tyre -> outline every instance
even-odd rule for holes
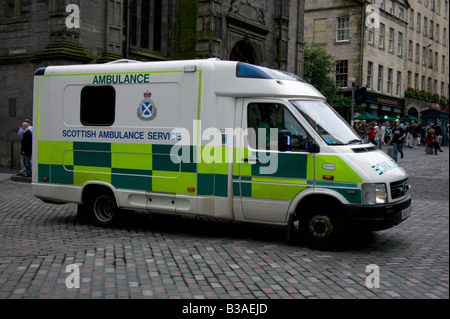
[[[90,217],[94,224],[104,227],[110,227],[116,225],[120,218],[121,214],[121,210],[117,206],[114,196],[109,192],[104,192],[96,194],[90,198],[88,202],[88,206]]]
[[[333,206],[325,204],[314,204],[307,207],[301,214],[299,222],[299,231],[301,236],[309,246],[314,249],[325,250],[332,250],[337,248],[344,242],[346,231],[346,226],[343,218],[338,209]]]

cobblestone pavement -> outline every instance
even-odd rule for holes
[[[30,183],[11,182],[8,174],[0,174],[0,298],[16,299],[33,298],[110,298],[269,299],[293,298],[354,299],[449,299],[449,148],[444,146],[444,152],[437,155],[426,155],[422,149],[405,149],[405,157],[399,162],[409,173],[413,196],[411,217],[396,227],[361,238],[355,238],[354,243],[342,250],[329,252],[311,250],[303,245],[293,246],[285,242],[285,231],[273,228],[167,216],[149,216],[141,213],[129,217],[123,227],[112,229],[99,228],[76,218],[76,205],[54,205],[46,204],[32,196]],[[379,287],[368,288],[374,271],[371,265],[378,266],[380,277]],[[67,288],[76,283],[76,268],[66,268],[75,263],[80,275],[80,287]]]

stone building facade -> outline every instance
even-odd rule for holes
[[[425,78],[425,85],[441,95],[448,96],[448,67],[443,61],[448,58],[448,42],[447,27],[448,1],[406,0],[318,0],[305,3],[305,40],[308,44],[323,47],[334,56],[337,62],[335,78],[337,82],[349,91],[352,85],[366,87],[366,102],[356,106],[356,112],[360,113],[367,112],[377,115],[399,116],[409,114],[420,117],[420,110],[412,109],[410,105],[405,103],[405,91],[414,84],[414,77],[421,79]],[[433,30],[434,41],[429,45],[429,38],[415,31],[416,14],[420,21],[428,21],[427,31]],[[422,63],[422,50],[425,50],[426,62]],[[437,14],[437,5],[440,1],[440,14]],[[426,1],[429,9],[423,8]],[[418,44],[421,52],[415,51]],[[431,1],[435,9],[431,10]],[[440,41],[436,41],[436,32]],[[437,56],[439,65],[435,65]],[[347,120],[350,115],[347,109]],[[415,60],[419,54],[419,62]],[[431,24],[434,20],[434,30]],[[424,65],[429,63],[433,66]]]
[[[422,91],[448,99],[450,95],[449,86],[449,0],[410,0],[411,6],[409,14],[407,53],[407,70],[406,87],[416,92]],[[406,112],[410,114],[419,114],[427,108],[431,104],[431,108],[438,109],[445,109],[445,106],[437,100],[426,103],[422,100],[410,98],[406,106]]]
[[[20,141],[17,133],[19,124],[32,116],[33,74],[39,66],[91,63],[102,63],[122,58],[126,58],[147,61],[216,57],[226,60],[239,60],[285,70],[302,75],[303,65],[303,20],[305,0],[106,0],[90,1],[86,0],[0,0],[0,168],[18,168],[20,164]]]

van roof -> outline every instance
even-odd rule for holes
[[[324,99],[323,95],[307,82],[297,75],[283,71],[277,70],[242,62],[221,60],[217,58],[211,58],[207,59],[181,60],[144,62],[124,59],[102,64],[93,64],[71,65],[55,66],[43,67],[36,70],[35,76],[65,76],[131,73],[136,72],[142,73],[151,72],[159,73],[172,72],[183,72],[185,73],[201,71],[214,73],[214,90],[218,95],[239,96],[264,96],[305,97]],[[248,79],[254,79],[258,82],[248,82]],[[244,79],[247,81],[245,85],[243,83]]]

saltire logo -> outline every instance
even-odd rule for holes
[[[157,110],[154,102],[151,98],[152,93],[151,93],[147,91],[147,92],[144,93],[144,100],[141,101],[137,110],[137,115],[141,120],[148,121],[152,120],[156,117],[157,113]]]

